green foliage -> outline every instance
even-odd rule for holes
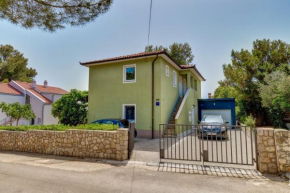
[[[272,73],[265,76],[264,81],[265,84],[259,83],[259,88],[260,96],[262,99],[262,103],[264,107],[268,107],[271,108],[275,106],[284,111],[285,112],[290,111],[290,76],[289,76],[284,72],[280,71],[276,71]]]
[[[245,119],[244,123],[245,125],[250,127],[255,128],[256,119],[251,115],[249,117],[248,115]]]
[[[168,48],[161,46],[156,46],[150,45],[145,47],[145,52],[150,52],[154,51],[167,50],[170,56],[179,64],[191,64],[194,58],[194,56],[192,53],[191,46],[187,43],[173,43]]]
[[[31,68],[27,68],[28,63],[28,59],[23,56],[23,54],[16,50],[10,45],[0,45],[0,69],[2,69],[1,77],[4,79],[4,82],[8,82],[9,78],[15,80],[27,82],[31,82],[32,80],[37,74],[36,70]]]
[[[87,104],[88,92],[86,91],[79,91],[75,89],[72,89],[69,94],[64,95],[58,100],[54,103],[53,102],[52,114],[53,116],[58,118],[60,123],[66,125],[77,126],[75,125],[83,124],[87,123],[87,112],[88,102]]]
[[[35,115],[32,110],[30,105],[29,104],[21,105],[19,102],[8,104],[4,102],[3,101],[0,105],[0,109],[9,117],[13,120],[11,120],[11,125],[14,120],[17,122],[17,126],[19,121],[22,118],[28,120],[32,120],[30,119],[35,118]]]
[[[58,29],[65,28],[66,25],[77,26],[82,26],[87,23],[92,21],[96,18],[102,14],[107,12],[114,0],[0,0],[0,18],[6,19],[14,24],[18,24],[25,28],[31,28],[38,27],[38,28],[52,32]]]
[[[274,126],[278,128],[279,127],[285,128],[285,125],[283,121],[284,116],[286,112],[290,112],[290,76],[283,72],[279,70],[265,76],[264,81],[265,84],[260,83],[259,88],[260,96],[262,100],[262,105],[268,109],[268,114]]]
[[[220,86],[229,86],[234,88],[239,97],[239,100],[241,100],[247,115],[251,114],[255,117],[263,117],[266,121],[267,109],[262,106],[262,100],[260,96],[259,85],[266,84],[264,80],[265,76],[277,70],[283,71],[288,75],[290,74],[290,70],[288,66],[290,62],[290,45],[280,40],[276,40],[272,41],[264,39],[265,40],[257,40],[253,42],[253,49],[250,51],[242,49],[241,51],[232,51],[232,63],[223,65],[225,80],[219,82]]]
[[[79,125],[75,126],[63,125],[35,125],[17,126],[0,126],[0,130],[19,131],[38,130],[45,130],[60,131],[64,131],[69,129],[88,130],[96,130],[113,131],[118,129],[119,127],[118,125],[114,125],[96,124],[89,124],[85,125]]]

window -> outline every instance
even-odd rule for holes
[[[166,65],[166,76],[170,77],[169,76],[169,66]]]
[[[173,86],[176,87],[177,87],[177,75],[175,71],[173,71]]]
[[[136,65],[134,64],[132,65],[125,65],[123,68],[123,82],[126,83],[131,83],[136,82]]]
[[[128,120],[131,121],[135,121],[136,123],[136,105],[134,104],[124,104],[123,107],[123,118]]]

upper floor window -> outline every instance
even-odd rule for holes
[[[166,76],[170,77],[169,76],[169,66],[166,65]]]
[[[176,87],[177,87],[177,76],[176,71],[173,71],[173,86]]]
[[[123,82],[126,83],[131,83],[136,82],[136,65],[134,64],[130,65],[127,65],[123,66]]]

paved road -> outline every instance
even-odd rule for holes
[[[171,172],[163,165],[161,169],[158,167],[151,167],[133,164],[121,165],[114,165],[98,163],[93,160],[79,160],[71,158],[51,156],[45,156],[36,154],[14,153],[0,152],[0,193],[19,193],[71,193],[122,192],[126,193],[133,192],[164,192],[168,193],[175,192],[221,192],[225,193],[230,192],[236,192],[234,193],[245,192],[266,193],[270,192],[289,193],[290,187],[286,182],[274,182],[267,179],[248,179],[228,177],[219,177],[206,175],[188,174],[176,172]]]

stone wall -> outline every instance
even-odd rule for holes
[[[270,128],[269,129],[265,128],[257,128],[257,140],[258,160],[258,166],[259,170],[263,173],[277,173],[278,170],[277,165],[276,149],[275,144],[274,134],[274,130]]]
[[[101,131],[79,130],[53,131],[42,131],[30,130],[25,132],[13,131],[0,131],[0,150],[37,153],[55,155],[65,156],[82,157],[106,159],[110,159],[122,161],[128,159],[128,129],[119,129],[116,131]]]
[[[257,138],[258,160],[258,167],[261,172],[266,173],[290,172],[290,131],[285,130],[281,129],[265,128],[257,128]]]
[[[280,130],[275,130],[275,141],[276,145],[277,159],[278,171],[281,172],[290,172],[290,131],[284,130],[278,129]]]

